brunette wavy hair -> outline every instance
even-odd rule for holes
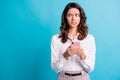
[[[77,30],[79,34],[78,36],[78,40],[82,40],[87,36],[88,32],[88,26],[86,24],[86,16],[84,11],[82,7],[78,4],[74,2],[70,2],[72,3],[68,3],[64,9],[64,10],[62,14],[61,24],[60,29],[60,33],[61,31],[59,38],[61,38],[61,42],[64,43],[68,40],[69,24],[68,26],[66,15],[67,17],[67,13],[69,9],[74,8],[78,9],[80,13],[80,22],[78,26]]]

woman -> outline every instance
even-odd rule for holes
[[[85,13],[82,7],[78,4],[74,2],[71,3],[68,3],[65,8],[62,14],[62,20],[60,30],[61,31],[60,34],[56,34],[52,37],[51,44],[51,63],[52,69],[58,73],[59,73],[58,78],[58,80],[90,80],[90,78],[88,74],[88,72],[92,72],[94,70],[95,60],[95,53],[96,49],[95,44],[95,40],[93,36],[94,35],[88,34],[88,28],[86,24],[86,18]]]

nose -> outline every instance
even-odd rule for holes
[[[72,18],[72,20],[75,20],[75,15],[73,15]]]

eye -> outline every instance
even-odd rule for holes
[[[77,17],[81,16],[79,14],[75,14],[76,18]]]
[[[70,17],[74,16],[71,14],[66,15],[69,17]]]

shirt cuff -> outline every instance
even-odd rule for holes
[[[90,67],[85,63],[86,62],[81,60],[80,62],[83,68],[87,73],[90,72]]]

